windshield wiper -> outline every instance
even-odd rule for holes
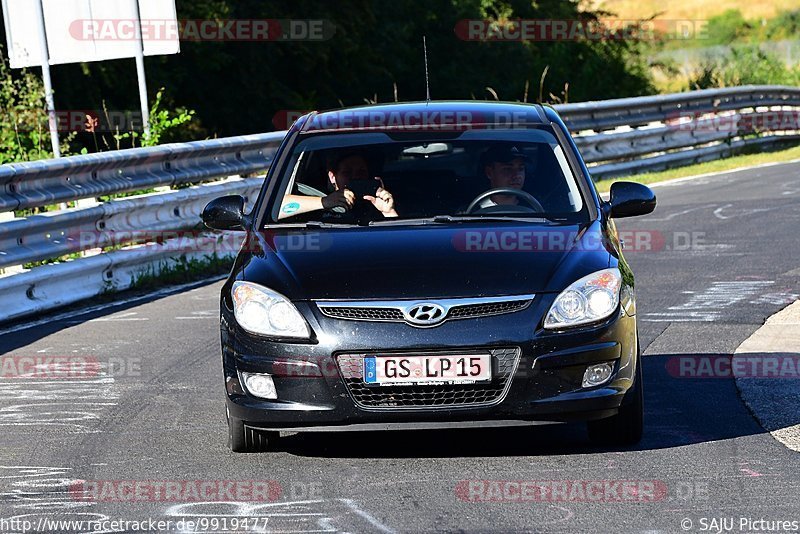
[[[550,217],[539,214],[525,217],[505,216],[491,216],[469,215],[441,215],[433,217],[433,221],[441,223],[448,222],[529,222],[541,220],[553,221]]]
[[[321,228],[325,229],[330,228],[346,228],[357,227],[360,225],[348,223],[327,222],[317,221],[307,221],[309,222],[295,223],[278,223],[265,225],[262,229],[273,229],[296,228]]]
[[[438,215],[430,218],[413,218],[409,219],[395,218],[388,218],[383,220],[371,221],[369,226],[417,225],[431,225],[447,223],[478,222],[539,222],[543,220],[551,222],[562,222],[567,219],[558,219],[547,216],[538,215],[529,217],[491,216],[464,216]]]

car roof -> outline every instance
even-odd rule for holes
[[[462,131],[474,128],[534,127],[549,123],[542,105],[521,103],[474,101],[429,101],[371,105],[321,112],[313,112],[299,119],[295,127],[303,133],[317,132],[394,130],[411,131]]]

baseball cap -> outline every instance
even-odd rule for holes
[[[506,163],[510,162],[517,158],[522,159],[526,162],[530,162],[531,158],[528,154],[524,153],[517,145],[496,145],[489,148],[482,156],[482,161],[485,166],[495,162]]]

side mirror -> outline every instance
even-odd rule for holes
[[[244,209],[245,199],[239,195],[232,195],[215,199],[207,204],[202,213],[201,217],[205,225],[211,229],[220,230],[244,230],[245,222]]]
[[[612,218],[620,218],[644,215],[653,212],[656,206],[656,197],[652,190],[645,185],[633,182],[616,182],[611,185],[610,192],[610,200],[607,206],[607,215]]]

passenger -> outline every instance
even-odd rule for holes
[[[361,153],[341,153],[327,162],[329,187],[333,191],[324,197],[317,197],[291,194],[286,195],[280,209],[279,219],[319,210],[334,211],[329,216],[347,220],[374,220],[381,217],[397,217],[393,195],[384,186],[380,177],[373,177],[379,183],[374,195],[367,194],[358,199],[352,189],[370,189],[370,184],[362,183],[369,180],[369,166],[367,160]]]

